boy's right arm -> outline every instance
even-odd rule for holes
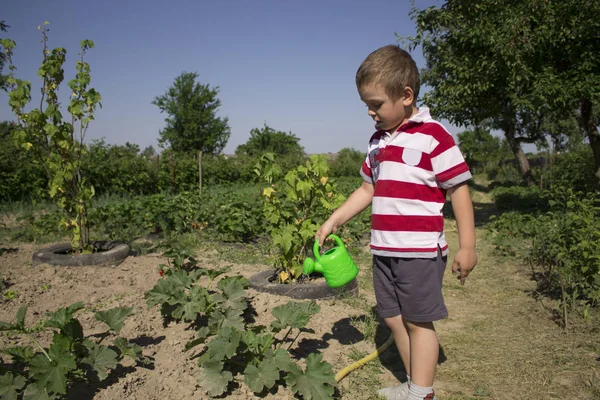
[[[316,238],[319,242],[321,246],[326,237],[333,232],[336,232],[338,227],[343,224],[368,207],[372,200],[374,192],[374,185],[363,181],[362,185],[352,193],[350,197],[345,201],[341,207],[337,209],[319,229],[316,234]]]

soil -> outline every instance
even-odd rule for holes
[[[31,326],[47,313],[80,301],[85,304],[85,309],[75,314],[83,326],[85,335],[105,332],[105,325],[94,318],[94,311],[117,307],[134,307],[135,313],[127,319],[120,335],[142,346],[144,355],[154,358],[154,369],[141,368],[124,359],[124,367],[112,372],[100,386],[77,385],[69,393],[69,399],[96,399],[100,400],[119,399],[137,400],[148,399],[207,399],[196,380],[199,370],[196,360],[190,358],[194,353],[184,351],[184,344],[195,335],[187,324],[174,322],[164,325],[157,306],[148,310],[144,298],[144,293],[153,287],[159,277],[158,264],[166,264],[166,259],[158,254],[130,257],[117,267],[57,267],[44,264],[32,267],[31,255],[42,246],[10,243],[0,257],[0,276],[9,282],[9,288],[16,296],[12,299],[0,299],[0,321],[13,322],[19,306],[28,306],[26,326]],[[374,352],[374,344],[366,341],[363,336],[351,323],[353,317],[364,317],[365,313],[343,301],[317,300],[322,310],[312,318],[308,327],[315,332],[300,335],[295,356],[302,359],[315,350],[321,352],[325,360],[332,364],[335,372],[353,362],[346,356],[350,349],[365,353]],[[256,324],[269,325],[272,320],[271,308],[287,303],[290,298],[248,290],[249,299],[257,312]],[[248,265],[217,261],[199,256],[199,266],[214,268],[230,265],[233,270],[226,275],[242,275],[248,278],[254,273],[270,268],[264,265]],[[293,398],[289,390],[281,387],[276,392],[256,397],[241,381],[232,392],[225,396],[229,399],[282,399]],[[0,348],[26,343],[4,336],[0,340]],[[394,381],[393,374],[385,371],[381,381]]]

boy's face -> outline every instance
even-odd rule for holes
[[[391,132],[395,132],[402,124],[408,120],[412,113],[407,114],[407,108],[409,111],[412,104],[412,91],[409,87],[406,94],[403,98],[393,101],[387,94],[383,86],[379,84],[375,85],[367,85],[359,89],[360,98],[368,106],[368,115],[372,117],[375,122],[376,129]]]

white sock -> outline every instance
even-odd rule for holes
[[[411,383],[411,379],[410,375],[406,375],[407,379],[408,388],[409,386],[410,388]]]
[[[433,387],[422,387],[415,384],[411,382],[409,386],[409,394],[407,400],[433,400],[434,392]]]

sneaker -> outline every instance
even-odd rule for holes
[[[377,394],[387,400],[405,400],[408,396],[409,389],[408,386],[408,381],[396,386],[392,386],[381,389],[377,391]],[[438,399],[433,399],[436,400]]]

